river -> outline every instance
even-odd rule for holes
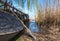
[[[35,22],[36,21],[30,21],[29,29],[34,32],[39,32],[39,30]]]

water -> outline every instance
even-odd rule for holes
[[[36,21],[30,21],[29,29],[34,32],[39,32],[39,30],[35,22]]]

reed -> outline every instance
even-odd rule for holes
[[[51,25],[53,28],[54,29],[54,27],[56,27],[59,28],[60,25],[60,0],[53,0],[53,1],[52,0],[50,1],[50,0],[46,1],[45,3],[46,3],[46,7],[44,7],[45,8],[44,11],[38,14],[37,14],[37,18],[36,18],[37,20],[36,20],[37,24],[40,26],[38,28],[46,33],[46,32],[49,32],[48,30],[51,29]],[[54,5],[52,6],[51,3]],[[40,16],[38,16],[40,14]],[[44,12],[44,13],[43,12]]]

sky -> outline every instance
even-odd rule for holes
[[[27,4],[26,2],[24,8],[19,7],[17,3],[16,5],[16,2],[13,1],[13,4],[16,8],[20,10],[21,9],[22,9],[23,12],[27,14],[28,14],[30,19],[34,19],[35,17],[36,12],[35,12],[33,8],[35,7],[33,6],[30,10],[29,12],[27,8]],[[42,8],[44,5],[44,0],[38,0],[38,2],[41,6]],[[20,8],[20,9],[19,9],[19,8]]]
[[[36,10],[35,8],[34,10],[35,6],[32,6],[32,7],[29,11],[27,7],[27,2],[23,3],[25,4],[24,7],[25,8],[23,8],[17,4],[17,2],[16,1],[18,0],[15,1],[16,0],[11,0],[14,1],[12,2],[14,7],[15,7],[25,13],[29,15],[30,18],[34,19],[36,14],[36,13],[35,9]],[[46,6],[46,2],[49,2],[46,0],[38,0],[38,5],[39,3],[40,10],[44,10],[44,9]],[[55,7],[53,3],[53,1],[54,1],[56,0],[51,1],[53,0],[49,0],[52,2],[49,4],[51,6],[52,4],[52,8],[54,6]],[[56,6],[57,1],[55,4]],[[10,0],[9,0],[9,1],[10,1]]]

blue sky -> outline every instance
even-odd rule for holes
[[[27,4],[26,0],[25,2],[24,0],[25,3],[23,4],[25,4],[23,9],[20,5],[19,7],[16,1],[17,1],[19,0],[14,1],[16,0],[12,0],[13,2],[13,6],[27,14],[28,14],[30,18],[34,18],[36,13],[35,9],[36,10],[35,8],[34,10],[35,6],[31,6],[33,7],[29,10],[31,11],[28,11]],[[50,1],[50,2],[49,6],[52,6],[53,8],[57,5],[57,1],[54,6],[54,3],[53,5],[54,2],[52,2],[56,0],[50,0],[49,1],[48,0],[38,0],[39,6],[41,7],[40,10],[44,10],[45,6],[46,6],[46,2],[48,2],[49,3],[49,2]],[[7,0],[9,1],[11,0]],[[21,9],[19,9],[19,8],[20,8]]]
[[[13,5],[17,8],[21,8],[18,10],[22,9],[22,11],[26,13],[27,15],[28,13],[30,18],[34,18],[35,16],[36,11],[35,13],[33,8],[35,7],[34,6],[29,10],[31,11],[28,11],[27,4],[26,2],[24,8],[19,7],[17,3],[16,5],[16,2],[13,1]],[[44,5],[44,0],[38,0],[38,2],[41,6],[42,8]]]

